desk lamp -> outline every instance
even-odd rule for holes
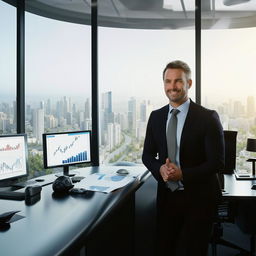
[[[256,139],[254,139],[248,138],[247,141],[247,145],[246,150],[252,152],[256,152]],[[251,162],[252,162],[252,175],[255,175],[255,164],[256,160],[255,158],[251,158],[246,161]]]

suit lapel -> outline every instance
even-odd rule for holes
[[[160,118],[159,120],[159,124],[155,124],[158,125],[159,125],[160,133],[162,136],[161,135],[164,151],[165,149],[165,154],[167,157],[167,149],[166,132],[166,124],[168,116],[169,106],[170,105],[167,105],[163,107],[161,112],[159,113],[161,113],[159,117]]]

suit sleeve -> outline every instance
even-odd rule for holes
[[[204,149],[205,155],[204,160],[199,164],[195,166],[189,167],[182,167],[183,178],[184,184],[196,183],[200,182],[204,182],[211,177],[224,168],[224,157],[225,153],[224,148],[224,140],[223,129],[219,119],[219,117],[216,111],[210,111],[208,115],[205,133],[204,135]],[[192,151],[189,157],[193,157],[193,153]]]
[[[153,130],[154,116],[153,112],[152,112],[149,118],[147,126],[145,139],[144,144],[143,152],[142,156],[142,160],[144,164],[152,174],[155,178],[158,181],[162,181],[162,178],[159,172],[160,168],[162,164],[157,158],[158,156],[157,144],[155,140],[157,138],[155,138]]]

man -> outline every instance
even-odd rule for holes
[[[169,104],[159,109],[152,112],[148,122],[143,152],[142,161],[158,182],[157,203],[157,243],[158,247],[157,256],[163,255],[168,256],[180,255],[193,256],[193,255],[200,256],[207,255],[209,238],[218,200],[220,199],[221,193],[216,173],[220,171],[224,166],[224,143],[223,130],[219,120],[218,114],[213,110],[209,110],[193,102],[188,96],[188,90],[192,87],[191,71],[188,65],[181,61],[174,61],[167,64],[163,72],[164,88],[165,93],[169,100]]]

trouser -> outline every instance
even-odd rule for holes
[[[172,192],[168,190],[164,199],[158,206],[157,229],[157,256],[193,256],[191,255],[203,256],[207,255],[209,241],[216,209],[215,203],[203,202],[188,202],[185,197],[185,191],[180,191]]]

